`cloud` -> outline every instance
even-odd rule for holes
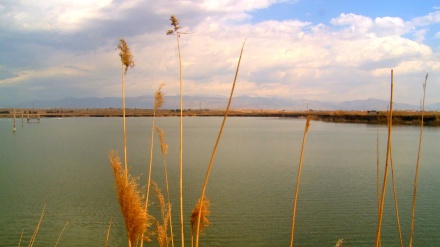
[[[120,78],[121,66],[116,46],[120,37],[124,38],[134,53],[135,67],[128,71],[126,81],[126,96],[138,96],[153,93],[160,82],[166,82],[164,89],[167,95],[177,95],[179,91],[179,69],[176,36],[164,35],[170,27],[169,15],[174,14],[180,19],[182,31],[191,33],[180,36],[180,41],[185,95],[229,95],[242,43],[247,37],[235,95],[306,98],[312,100],[323,100],[338,101],[373,97],[386,98],[387,82],[391,68],[402,77],[401,82],[411,88],[411,81],[416,80],[420,73],[439,70],[439,54],[423,42],[428,34],[427,30],[436,20],[438,11],[408,21],[398,17],[378,17],[374,18],[353,13],[345,13],[335,17],[328,23],[315,24],[295,19],[280,21],[274,20],[252,23],[249,18],[252,14],[251,10],[267,7],[279,1],[153,1],[131,0],[127,1],[81,1],[77,2],[53,1],[36,6],[19,1],[6,2],[0,10],[0,38],[4,41],[0,50],[6,56],[0,56],[2,76],[0,80],[0,104],[4,104],[4,92],[22,98],[27,97],[55,99],[62,97],[107,97],[120,96]],[[417,102],[419,97],[401,91],[395,93],[405,97],[405,102]]]

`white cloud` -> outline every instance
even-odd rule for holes
[[[55,28],[62,30],[63,25],[78,29],[105,18],[114,21],[102,24],[108,31],[105,37],[100,37],[101,26],[84,38],[98,36],[99,45],[86,51],[79,49],[72,51],[56,48],[47,49],[48,56],[34,68],[15,66],[4,67],[18,76],[0,81],[0,85],[38,82],[69,78],[71,83],[63,88],[77,88],[82,95],[72,95],[77,97],[98,96],[120,96],[120,61],[115,48],[120,37],[125,37],[134,54],[135,67],[127,73],[127,96],[138,96],[153,93],[161,81],[166,83],[164,90],[167,95],[177,95],[179,91],[179,75],[176,42],[176,36],[166,36],[165,32],[168,27],[169,5],[173,5],[184,29],[192,33],[180,36],[183,67],[184,93],[188,95],[229,95],[242,43],[247,37],[235,95],[292,97],[321,100],[348,100],[360,98],[377,97],[377,91],[385,92],[388,88],[381,88],[383,80],[388,80],[390,69],[394,68],[397,74],[409,76],[401,80],[408,85],[422,71],[440,71],[439,55],[422,42],[428,28],[418,29],[419,24],[435,20],[431,14],[408,21],[395,17],[384,17],[372,18],[351,13],[338,16],[329,23],[314,24],[297,20],[276,21],[271,20],[253,24],[243,21],[251,15],[246,10],[270,6],[274,1],[254,1],[252,6],[245,1],[153,1],[122,1],[120,6],[103,1],[93,7],[84,1],[71,8],[85,11],[81,13],[67,12],[61,8],[69,5],[56,4],[46,17],[34,23],[30,28],[50,29]],[[127,16],[142,21],[145,6],[153,13],[148,13],[151,23],[134,23],[126,21]],[[147,31],[138,28],[152,23],[158,26],[157,30]],[[50,9],[48,4],[38,7],[33,18],[42,15],[42,9]],[[81,37],[59,36],[75,45],[75,41]],[[31,13],[24,12],[30,16],[25,16],[18,24],[29,23]],[[61,20],[54,12],[64,13],[67,20]],[[49,39],[41,46],[50,46],[54,39]],[[415,98],[408,93],[406,101],[410,103]],[[127,33],[119,32],[119,27],[126,27]],[[121,25],[114,29],[115,24]],[[440,38],[439,32],[435,37]]]

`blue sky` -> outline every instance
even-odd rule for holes
[[[184,95],[228,96],[242,42],[247,40],[235,94],[257,97],[275,97],[314,100],[339,101],[373,98],[388,100],[390,69],[395,73],[395,101],[418,105],[422,96],[422,85],[425,74],[429,73],[426,102],[434,104],[440,101],[440,4],[435,1],[367,1],[263,0],[241,1],[224,0],[164,1],[136,0],[58,0],[33,2],[22,0],[4,0],[0,4],[0,107],[38,100],[54,100],[70,97],[120,97],[120,61],[116,47],[120,38],[124,38],[133,51],[136,66],[127,73],[127,96],[152,95],[160,83],[165,83],[164,91],[168,95],[177,95],[179,91],[176,38],[164,34],[170,27],[169,16],[175,14],[180,19],[182,30],[192,33],[181,37],[183,69]]]

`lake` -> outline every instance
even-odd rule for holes
[[[54,246],[62,229],[68,222],[58,246],[104,246],[110,219],[113,219],[110,236],[110,246],[127,246],[125,228],[116,197],[114,180],[108,157],[109,150],[116,150],[123,156],[122,118],[66,118],[62,119],[41,119],[40,123],[23,124],[18,120],[17,131],[12,133],[12,119],[0,119],[0,246],[18,246],[22,232],[22,245],[27,245],[39,220],[44,204],[46,209],[34,246]],[[292,209],[305,120],[289,118],[257,118],[233,117],[228,118],[210,176],[206,195],[211,201],[211,224],[200,239],[200,246],[288,246],[290,241]],[[374,246],[377,226],[377,143],[379,143],[380,179],[382,184],[385,162],[387,131],[386,126],[329,123],[312,121],[306,140],[295,227],[295,246],[334,246],[338,239],[344,239],[344,246]],[[440,178],[440,128],[424,128],[415,220],[414,246],[440,246],[440,213]],[[222,120],[220,117],[184,117],[184,152],[183,156],[184,178],[185,246],[190,246],[189,218],[200,194],[206,171]],[[408,246],[414,178],[418,147],[420,128],[412,126],[393,126],[392,150],[401,225],[404,242]],[[131,175],[138,176],[141,187],[145,188],[148,172],[152,118],[127,118],[127,137],[128,161]],[[180,246],[179,183],[179,117],[156,118],[156,125],[164,129],[166,141],[170,147],[166,158],[173,209],[173,228],[176,246]],[[399,246],[399,241],[394,206],[390,171],[387,187],[382,232],[382,246]],[[152,178],[165,193],[163,164],[157,133],[155,136]],[[154,196],[150,196],[150,208],[156,217],[158,204]],[[158,246],[156,241],[146,246]]]

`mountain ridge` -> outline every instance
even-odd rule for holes
[[[231,105],[232,109],[284,110],[382,110],[387,110],[389,105],[389,101],[372,98],[361,100],[355,100],[335,102],[300,99],[277,98],[263,97],[238,96],[233,98]],[[70,97],[59,100],[41,100],[14,105],[8,107],[27,108],[121,108],[122,100],[118,97],[112,97],[98,98],[99,97],[79,98]],[[228,98],[224,97],[206,96],[184,96],[183,101],[184,109],[224,109],[227,104]],[[126,108],[135,108],[146,109],[153,108],[154,101],[154,97],[149,95],[133,97],[126,97]],[[180,108],[180,96],[165,96],[165,102],[163,106],[164,109],[176,109]],[[415,111],[420,110],[420,106],[401,103],[394,103],[392,107],[396,110],[408,110]],[[437,104],[426,105],[426,110],[438,110]]]

